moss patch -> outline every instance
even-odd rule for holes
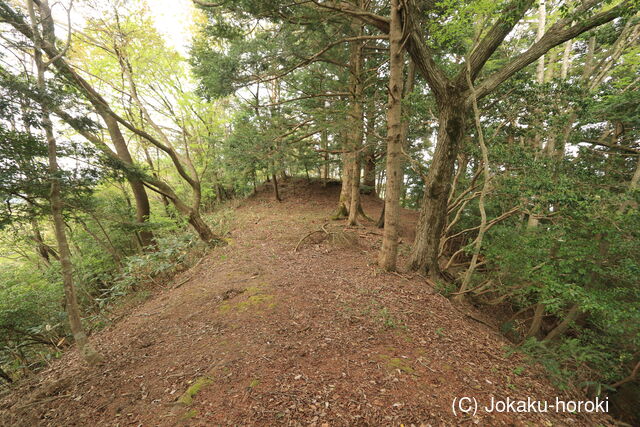
[[[212,383],[213,381],[210,377],[206,376],[197,379],[178,399],[176,403],[180,405],[189,406],[193,403],[193,399],[196,394],[204,387]]]
[[[182,419],[187,420],[196,417],[198,414],[197,410],[193,409],[189,409],[189,410],[185,412],[182,416]]]
[[[249,295],[246,300],[238,302],[225,302],[219,305],[218,309],[222,314],[232,310],[241,311],[246,311],[265,307],[270,309],[276,306],[275,302],[273,302],[275,296],[271,294],[263,293],[263,289],[268,285],[265,283],[260,283],[260,284],[246,288],[243,292]]]
[[[246,301],[240,302],[237,305],[237,309],[240,311],[245,311],[251,308],[258,306],[263,305],[270,302],[274,299],[274,295],[266,294],[258,294],[249,297]],[[271,306],[271,304],[268,305]]]
[[[386,355],[381,355],[380,358],[385,362],[385,366],[389,369],[394,370],[399,370],[402,372],[409,374],[415,374],[415,370],[411,366],[408,361],[404,359],[395,357],[391,357]]]

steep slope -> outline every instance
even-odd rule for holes
[[[66,354],[59,363],[0,402],[0,418],[4,425],[196,425],[455,425],[592,425],[606,420],[591,416],[549,413],[543,414],[488,414],[480,411],[474,416],[452,415],[452,399],[468,396],[488,405],[492,398],[537,399],[553,401],[558,393],[536,367],[527,367],[521,357],[504,358],[505,339],[490,328],[464,315],[418,276],[383,273],[374,265],[381,232],[366,222],[364,226],[346,229],[343,222],[329,219],[336,202],[338,187],[288,182],[282,186],[284,202],[276,203],[267,192],[249,199],[239,206],[229,245],[209,252],[207,258],[92,339],[106,358],[104,365],[93,369],[82,366],[74,353]],[[380,200],[365,198],[365,211],[375,216],[381,208]],[[408,231],[417,214],[405,210],[403,220]],[[412,237],[406,230],[402,238],[408,243]]]

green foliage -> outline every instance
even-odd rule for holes
[[[0,264],[0,363],[6,371],[18,374],[38,367],[55,355],[56,349],[55,345],[68,333],[63,303],[64,299],[61,282],[55,271],[48,271],[45,275],[27,265],[13,264]]]
[[[595,392],[599,395],[603,391],[609,391],[605,384],[612,381],[621,375],[618,355],[611,355],[607,354],[610,350],[601,342],[588,342],[575,338],[564,338],[557,342],[550,344],[532,338],[527,340],[520,346],[511,350],[525,353],[529,358],[530,363],[540,363],[546,370],[550,377],[559,388],[564,389],[571,387],[590,387],[595,385]],[[594,372],[600,374],[596,381],[592,380]]]
[[[103,306],[134,291],[142,285],[161,277],[169,277],[181,267],[191,250],[198,242],[196,236],[187,233],[158,238],[159,250],[144,254],[133,255],[127,258],[121,274],[113,279],[113,285],[103,290],[101,295],[95,299]]]

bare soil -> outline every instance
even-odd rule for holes
[[[0,425],[31,426],[307,425],[328,426],[357,425],[431,425],[540,426],[609,424],[607,418],[575,414],[490,414],[479,410],[476,415],[452,415],[452,400],[465,396],[474,397],[484,406],[493,398],[553,400],[558,396],[570,399],[552,386],[539,367],[527,365],[522,356],[505,356],[508,341],[493,328],[473,319],[487,316],[454,306],[434,290],[431,284],[419,275],[383,273],[375,264],[382,232],[365,219],[359,227],[346,227],[344,221],[331,221],[340,186],[288,181],[281,184],[283,203],[274,201],[270,192],[265,190],[243,202],[237,210],[228,246],[214,249],[193,268],[179,274],[171,284],[156,290],[148,300],[128,309],[126,315],[91,338],[106,361],[93,369],[83,365],[73,350],[35,378],[20,385],[0,401]],[[404,210],[401,253],[404,258],[412,240],[417,213]],[[365,195],[364,211],[376,219],[383,201]]]

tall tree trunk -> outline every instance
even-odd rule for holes
[[[324,151],[323,156],[323,161],[321,177],[325,186],[329,179],[329,153],[328,130],[328,123],[326,119],[323,119],[324,127],[321,133],[321,147]],[[328,110],[329,105],[326,99],[324,103],[325,110]]]
[[[438,132],[436,148],[428,173],[425,184],[424,197],[416,230],[416,235],[409,261],[409,265],[412,270],[425,272],[435,279],[439,279],[441,275],[438,260],[440,238],[447,221],[447,202],[451,188],[455,162],[459,148],[464,137],[466,108],[461,89],[454,87],[449,87],[448,92],[439,102]]]
[[[544,75],[544,82],[548,83],[549,82],[553,79],[555,73],[557,57],[558,55],[558,51],[556,50],[551,50],[548,56],[548,60],[546,69]]]
[[[364,151],[363,166],[363,194],[373,194],[375,190],[376,162],[375,150],[376,146],[374,138],[375,124],[375,106],[370,102],[366,114],[366,124],[365,139],[366,147]]]
[[[404,61],[402,43],[403,32],[399,8],[400,8],[399,0],[391,0],[391,16],[389,36],[390,66],[388,106],[387,115],[387,154],[386,158],[387,184],[385,196],[384,221],[384,229],[382,245],[379,255],[379,264],[385,271],[392,271],[396,269],[398,246],[398,234],[400,214],[400,195],[403,178],[402,151],[403,139],[402,113],[403,73]]]
[[[413,60],[409,60],[406,82],[404,85],[402,98],[405,99],[413,90],[415,85],[416,69],[415,63]],[[401,147],[408,148],[408,138],[409,122],[407,118],[401,122]],[[384,228],[385,222],[385,206],[385,204],[375,225],[379,228]],[[403,115],[407,116],[410,112],[408,106],[402,109]],[[404,186],[402,197],[405,196],[407,188]],[[382,173],[379,180],[382,183]],[[401,159],[401,168],[404,163]]]
[[[363,68],[364,62],[363,53],[364,43],[360,41],[351,42],[350,51],[350,92],[351,96],[350,103],[349,122],[347,134],[349,148],[353,153],[351,160],[351,187],[348,214],[348,225],[357,225],[357,217],[361,209],[360,199],[361,153],[363,134]],[[352,26],[353,31],[357,36],[362,35],[364,26],[358,21],[354,20]]]
[[[570,40],[565,43],[565,48],[563,53],[563,57],[560,76],[561,79],[564,80],[566,79],[568,75],[571,62],[571,54],[573,46],[573,40]]]
[[[137,232],[143,249],[156,249],[157,245],[152,231],[148,229],[148,222],[150,215],[150,205],[147,193],[142,180],[131,174],[125,174],[128,181],[135,199],[136,221],[142,228]],[[107,126],[110,137],[119,158],[128,165],[134,166],[133,160],[118,124],[115,118],[107,112],[99,104],[95,104],[98,112]]]
[[[42,124],[47,142],[50,179],[50,199],[51,211],[58,248],[62,272],[65,295],[65,307],[68,317],[72,334],[82,356],[91,365],[99,362],[101,358],[89,341],[83,328],[73,278],[73,267],[71,261],[71,254],[66,234],[63,216],[63,205],[61,193],[60,170],[57,161],[57,146],[49,113],[48,107],[42,106]],[[40,89],[44,91],[46,87],[45,80],[45,66],[42,56],[41,46],[42,40],[55,40],[53,22],[46,18],[51,16],[51,11],[48,4],[48,0],[39,0],[39,15],[41,22],[37,18],[33,0],[28,0],[27,3],[35,40],[34,58],[37,70],[37,82]],[[39,35],[38,21],[43,26],[42,39]]]

